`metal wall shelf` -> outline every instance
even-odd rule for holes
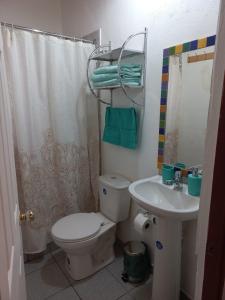
[[[145,89],[146,69],[146,62],[147,40],[147,27],[146,29],[142,32],[137,33],[130,36],[127,39],[123,44],[122,47],[111,50],[111,42],[107,45],[100,46],[96,47],[89,57],[87,65],[87,78],[89,87],[92,93],[96,98],[100,102],[107,105],[112,105],[113,98],[112,95],[112,91],[116,89],[122,89],[122,90],[126,96],[133,104],[144,107],[145,105],[145,95],[143,100],[143,104],[138,103],[132,95],[132,93],[127,92],[137,89]],[[117,61],[119,82],[120,84],[113,86],[94,87],[92,83],[91,83],[89,71],[91,61],[96,61],[96,65],[99,66],[101,62],[108,62],[112,65],[114,61]],[[143,65],[143,72],[142,76],[141,85],[137,86],[130,86],[124,83],[123,82],[121,67],[121,60],[127,58],[138,56],[143,55],[144,62]],[[143,51],[130,49],[126,49],[126,46],[130,40],[132,40],[134,37],[143,35],[144,39],[143,46]],[[111,92],[110,101],[109,103],[101,97],[101,90],[108,90]]]
[[[98,54],[93,56],[92,59],[92,60],[101,61],[110,61],[108,62],[118,61],[118,60],[120,56],[121,50],[122,52],[122,47],[107,51],[108,52]],[[122,53],[122,57],[123,59],[129,57],[138,55],[142,55],[145,53],[142,51],[135,50],[129,49],[124,49]]]
[[[121,85],[116,85],[114,86],[97,87],[94,87],[94,89],[99,90],[105,90],[118,89],[122,87]],[[142,89],[143,87],[143,85],[135,86],[130,86],[126,84],[124,84],[124,88],[125,87],[129,89]]]

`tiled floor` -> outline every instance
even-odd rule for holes
[[[122,300],[149,300],[151,293],[151,278],[147,283],[137,286],[135,286],[129,283],[125,283],[120,279],[123,267],[122,257],[118,256],[114,262],[94,275],[86,279],[75,282],[66,271],[64,265],[64,260],[65,256],[63,252],[59,250],[52,250],[41,259],[34,260],[25,264],[25,268],[27,285],[27,292],[28,300],[42,300],[46,299],[53,300],[115,300],[119,299]]]
[[[137,286],[121,281],[121,275],[123,267],[123,260],[121,255],[117,254],[115,261],[94,275],[86,279],[79,281],[74,281],[67,272],[64,265],[65,254],[59,249],[50,249],[48,254],[47,254],[41,259],[33,260],[29,263],[25,263],[25,267],[27,286],[27,292],[28,300],[42,300],[46,299],[53,300],[115,300],[151,300],[151,290],[152,282],[151,278],[144,284]],[[182,296],[179,300],[187,300],[186,296]]]

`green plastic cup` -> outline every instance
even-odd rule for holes
[[[162,171],[162,175],[163,183],[172,182],[174,179],[174,166],[166,164],[163,164]]]

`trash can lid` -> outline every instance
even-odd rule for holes
[[[145,247],[143,243],[138,241],[131,241],[129,242],[125,245],[124,250],[126,254],[132,256],[141,255],[145,253]]]

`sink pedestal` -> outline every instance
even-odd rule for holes
[[[153,279],[152,300],[179,300],[180,288],[181,258],[182,226],[182,221],[196,219],[198,214],[200,197],[194,197],[188,194],[188,186],[184,184],[182,191],[174,190],[174,186],[167,186],[162,183],[162,177],[158,175],[153,177],[139,180],[133,183],[129,186],[129,191],[133,199],[142,207],[157,217],[157,223],[155,227],[156,233],[155,247],[154,251],[155,253]]]
[[[179,300],[180,288],[181,259],[182,226],[182,222],[178,220],[166,218],[158,217],[157,221],[156,230],[156,235],[154,254],[155,252],[154,264],[153,283],[152,296],[152,300]]]

